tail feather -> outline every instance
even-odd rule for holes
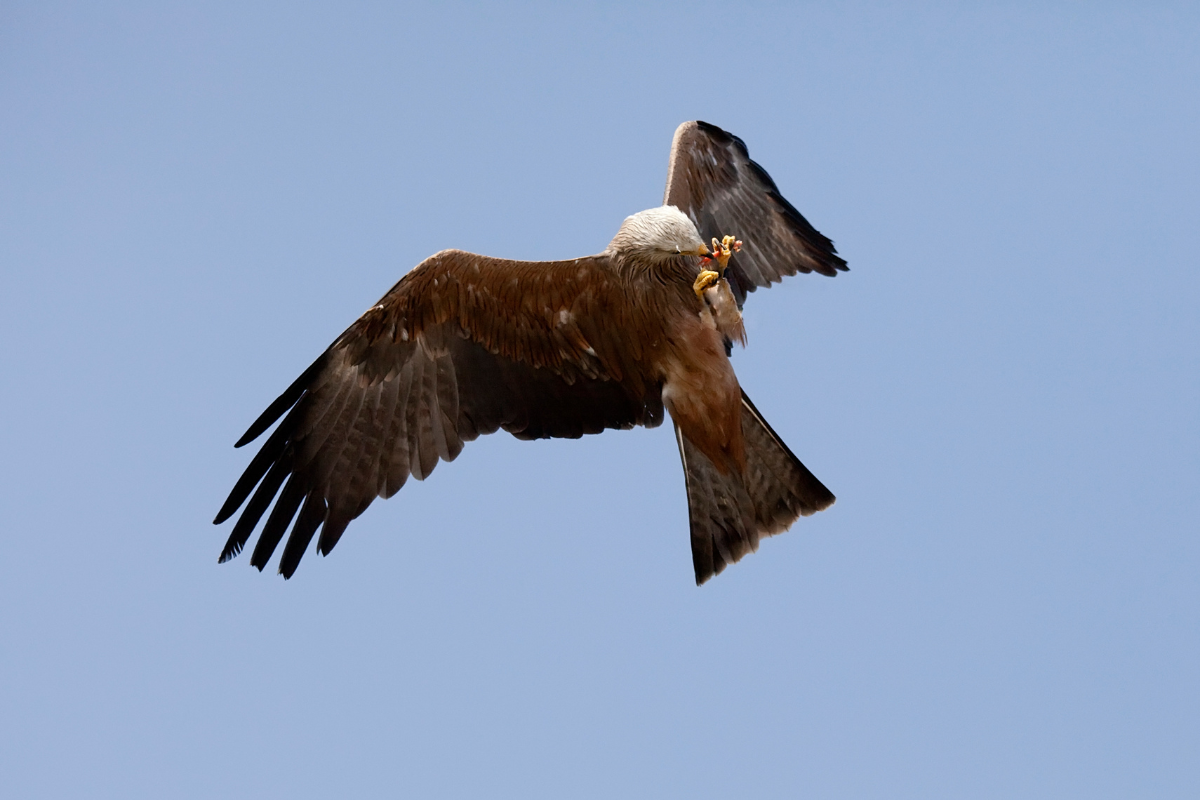
[[[800,516],[806,516],[831,506],[836,498],[792,453],[772,429],[743,392],[741,417],[748,466],[744,474],[723,473],[675,426],[687,487],[693,560],[697,586],[750,552],[757,550],[760,538],[783,532]]]
[[[722,570],[729,564],[734,563],[747,553],[757,549],[759,536],[753,515],[754,504],[739,476],[733,473],[723,474],[682,432],[676,424],[675,429],[685,473],[691,529],[691,545],[697,586]]]
[[[743,391],[742,396],[742,427],[746,445],[747,467],[745,478],[747,489],[755,504],[754,515],[761,535],[774,535],[788,529],[799,516],[807,516],[832,506],[837,499],[799,460],[769,425]]]

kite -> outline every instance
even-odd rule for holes
[[[240,553],[273,500],[250,560],[261,572],[290,528],[278,570],[290,579],[319,528],[317,551],[326,556],[375,498],[394,496],[410,476],[423,481],[440,461],[454,461],[467,442],[502,429],[520,439],[575,438],[608,430],[658,426],[670,412],[685,474],[695,579],[698,585],[758,547],[759,538],[783,532],[798,518],[832,506],[835,497],[790,451],[741,389],[730,362],[732,341],[744,342],[741,309],[748,293],[797,273],[835,274],[848,268],[833,246],[779,192],[771,177],[750,158],[742,140],[711,124],[693,120],[677,128],[671,151],[664,205],[627,217],[606,249],[597,255],[561,261],[522,262],[446,249],[418,264],[354,323],[260,415],[235,445],[241,448],[281,420],[237,482],[213,523],[226,521],[245,505],[218,560],[226,562]]]

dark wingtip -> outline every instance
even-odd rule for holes
[[[815,263],[811,266],[813,270],[825,276],[834,277],[838,271],[849,272],[846,260],[838,255],[833,241],[819,232],[778,190],[770,176],[756,162],[750,161],[750,165],[761,181],[769,185],[767,193],[796,236],[810,246]]]
[[[241,505],[245,498],[257,483],[261,475],[256,475],[254,483],[243,491],[239,491],[240,487],[237,483],[213,520],[213,525],[220,525],[233,516]],[[238,484],[242,483],[241,477]]]
[[[303,394],[310,386],[317,374],[327,362],[329,350],[323,353],[278,397],[258,417],[235,444],[235,448],[239,448],[251,442],[259,436],[300,399]]]
[[[312,492],[306,497],[284,549],[278,568],[279,573],[286,579],[290,579],[296,570],[317,529],[325,520],[327,508],[326,500],[318,492]]]
[[[696,123],[700,130],[711,137],[724,143],[733,143],[740,148],[744,155],[747,152],[746,147],[742,139],[731,133],[711,123],[696,119]]]
[[[231,540],[226,545],[219,557],[218,563],[221,564],[228,562],[239,555],[243,547],[242,543]]]
[[[231,517],[236,511],[240,504],[230,507],[230,503],[228,499],[225,504],[221,509],[213,520],[213,525],[220,525]]]
[[[271,467],[230,534],[222,554],[222,560],[231,559],[241,552],[257,524],[275,496],[283,481],[290,472],[291,466],[290,460],[286,455]]]
[[[261,570],[268,562],[306,496],[300,483],[304,480],[293,473],[282,490],[268,519],[264,525],[251,557],[251,563]]]

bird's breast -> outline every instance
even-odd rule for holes
[[[721,471],[742,471],[746,467],[740,420],[740,388],[731,364],[725,352],[721,333],[704,321],[699,314],[680,319],[673,324],[660,365],[663,376],[663,403],[683,432]]]

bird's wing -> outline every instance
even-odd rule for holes
[[[222,552],[221,561],[237,556],[273,499],[277,498],[253,552],[251,563],[262,570],[295,517],[279,570],[290,578],[317,529],[323,526],[317,549],[327,554],[350,522],[378,496],[389,497],[400,489],[410,475],[423,480],[440,460],[453,461],[467,441],[502,428],[520,438],[571,437],[611,429],[662,423],[661,386],[652,380],[621,288],[604,255],[562,262],[519,262],[494,259],[458,251],[444,251],[419,264],[347,330],[255,421],[236,446],[252,441],[283,417],[235,486],[214,522],[225,522],[249,499]]]
[[[676,131],[672,146],[664,204],[676,206],[690,217],[705,241],[734,234],[744,245],[730,262],[727,276],[740,306],[747,293],[800,272],[816,272],[830,276],[848,269],[844,260],[838,256],[831,240],[821,234],[781,195],[766,170],[750,159],[743,140],[709,123],[694,121],[682,124]]]

